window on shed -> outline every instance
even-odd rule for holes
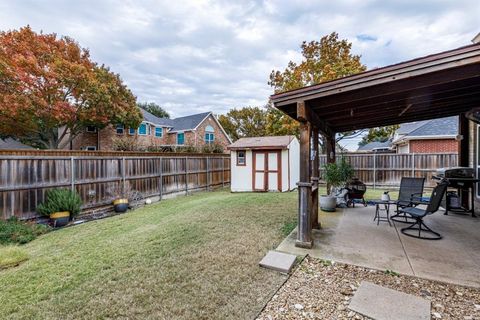
[[[86,132],[93,133],[97,132],[97,128],[94,126],[87,126],[86,128]]]
[[[246,151],[244,150],[238,150],[236,151],[237,161],[237,166],[245,166],[246,164]]]
[[[135,135],[136,129],[132,128],[129,128],[129,133],[128,131],[129,135]]]

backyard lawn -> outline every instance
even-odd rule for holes
[[[204,192],[167,200],[118,216],[79,225],[48,233],[19,248],[29,258],[17,267],[0,270],[0,318],[76,318],[123,318],[244,319],[254,317],[285,279],[284,275],[257,267],[258,263],[269,249],[274,249],[296,224],[297,192],[285,193],[245,193],[233,194],[225,190],[208,193]],[[369,192],[370,198],[379,198],[381,191]]]
[[[281,274],[258,267],[258,263],[267,251],[276,247],[296,218],[296,192],[280,194],[276,193],[234,194],[223,190],[167,200],[128,213],[124,215],[96,221],[49,233],[21,247],[30,257],[18,267],[0,270],[0,318],[59,318],[63,319],[94,318],[123,318],[244,319],[254,317],[286,278]]]

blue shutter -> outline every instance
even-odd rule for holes
[[[140,124],[140,125],[138,129],[138,134],[141,135],[146,135],[147,133],[147,125],[144,123]]]
[[[177,133],[177,144],[179,145],[183,145],[184,143],[184,133]]]

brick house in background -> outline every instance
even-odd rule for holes
[[[217,143],[225,148],[232,142],[212,112],[207,112],[173,119],[159,118],[141,108],[144,119],[138,128],[127,128],[122,125],[112,126],[99,130],[94,127],[89,127],[82,133],[75,138],[70,145],[69,149],[76,150],[113,150],[113,144],[115,139],[133,139],[138,146],[146,147],[187,146],[203,147],[207,144]]]
[[[458,131],[458,117],[456,116],[436,119],[402,124],[395,134],[392,143],[392,148],[396,150],[397,153],[458,153],[458,143],[457,139]]]

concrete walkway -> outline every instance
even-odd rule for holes
[[[450,213],[447,217],[440,211],[430,216],[425,219],[426,224],[442,235],[443,239],[435,241],[424,240],[408,237],[402,234],[400,230],[405,224],[394,222],[390,227],[387,222],[380,222],[379,226],[373,220],[375,208],[371,206],[344,209],[340,209],[333,213],[321,212],[320,219],[322,226],[322,230],[314,230],[314,248],[309,250],[295,247],[296,229],[278,246],[277,250],[299,255],[308,254],[313,257],[337,261],[382,270],[391,270],[403,274],[468,286],[480,287],[480,219]]]

